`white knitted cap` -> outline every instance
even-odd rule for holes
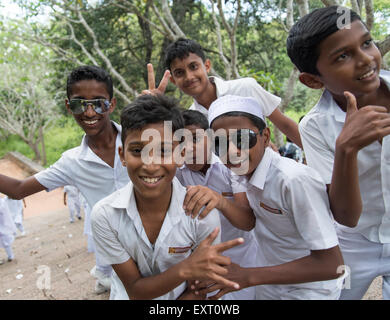
[[[219,98],[212,103],[208,111],[208,119],[210,126],[214,119],[221,115],[225,114],[229,112],[245,112],[253,115],[261,119],[265,122],[264,117],[262,111],[262,107],[259,102],[255,99],[251,97],[247,97],[232,95],[226,95]]]

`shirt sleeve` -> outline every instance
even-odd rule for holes
[[[309,117],[305,117],[299,125],[299,130],[307,163],[307,165],[315,169],[319,173],[326,184],[330,184],[332,179],[332,175],[334,162],[334,151],[331,150],[325,140],[319,128],[314,119]]]
[[[109,217],[106,213],[104,207],[98,204],[94,206],[91,212],[91,226],[93,238],[95,243],[96,251],[102,263],[110,265],[115,264],[120,264],[125,262],[129,260],[130,256],[119,241],[117,233],[111,225]]]
[[[297,228],[299,233],[308,245],[310,250],[324,250],[338,245],[338,241],[333,218],[330,208],[325,184],[317,172],[309,167],[305,167],[305,174],[301,172],[291,179],[287,181],[282,191],[286,206],[292,214],[292,218]]]
[[[246,81],[245,86],[249,86],[248,87],[251,91],[251,96],[259,101],[263,109],[262,111],[264,115],[264,116],[268,117],[277,108],[281,101],[281,98],[267,91],[261,86],[259,85],[255,79],[251,78],[246,78]]]
[[[47,191],[51,191],[59,187],[70,185],[74,184],[73,180],[71,177],[71,172],[69,172],[69,165],[66,164],[70,162],[69,161],[66,156],[67,155],[62,155],[60,159],[48,168],[34,175],[38,182],[45,187]]]

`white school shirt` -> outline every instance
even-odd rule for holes
[[[256,216],[255,234],[260,245],[263,257],[262,262],[267,266],[279,265],[310,255],[310,250],[322,250],[331,248],[339,244],[331,213],[325,184],[320,176],[314,169],[290,159],[281,156],[268,147],[260,163],[253,173],[248,182],[247,197]],[[301,284],[294,284],[294,287],[334,291],[337,284],[335,280],[310,282]]]
[[[264,109],[263,108],[262,112],[267,118],[277,108],[281,101],[281,98],[274,95],[267,91],[261,86],[257,82],[254,78],[248,78],[250,77],[231,80],[224,80],[217,77],[209,77],[210,81],[215,84],[216,88],[216,94],[217,98],[227,95],[235,95],[245,97],[251,97],[256,99]],[[208,116],[208,109],[201,105],[195,100],[189,109],[192,110],[196,110],[201,112],[206,116]]]
[[[103,264],[121,264],[132,258],[137,265],[142,277],[147,277],[161,273],[189,256],[202,240],[206,238],[216,227],[221,227],[218,212],[214,210],[205,218],[201,220],[186,216],[182,206],[186,194],[186,190],[175,177],[172,182],[172,193],[170,205],[158,236],[154,244],[150,243],[143,226],[141,218],[137,209],[132,182],[97,203],[91,214],[91,225],[97,252]],[[129,299],[126,291],[118,276],[113,271],[110,299],[118,300]],[[182,294],[186,287],[186,283],[184,282],[176,288],[164,295],[155,299],[171,300],[176,299]],[[219,234],[214,243],[220,242]]]
[[[34,175],[38,182],[44,186],[49,191],[67,185],[72,185],[76,187],[86,199],[91,208],[100,200],[115,191],[121,188],[129,182],[127,170],[122,164],[118,152],[118,147],[122,145],[121,138],[121,126],[112,121],[118,131],[116,139],[114,167],[110,166],[95,154],[88,146],[88,138],[85,134],[80,145],[63,153],[60,159],[48,168]]]
[[[200,185],[205,186],[223,195],[227,198],[234,201],[233,194],[237,193],[246,192],[246,178],[242,176],[238,176],[228,169],[216,155],[212,153],[210,166],[205,175],[203,173],[191,170],[185,165],[177,169],[176,176],[183,186],[194,185]],[[256,253],[258,247],[253,232],[247,232],[234,227],[218,209],[220,214],[221,226],[221,241],[223,242],[240,237],[244,238],[244,243],[223,252],[223,254],[230,257],[234,263],[239,264],[244,267],[255,267],[257,262]]]
[[[390,135],[382,139],[382,145],[377,141],[358,151],[358,164],[359,184],[363,206],[360,218],[356,227],[352,228],[337,224],[339,230],[349,233],[359,233],[372,242],[390,243]],[[344,125],[346,113],[336,103],[329,91],[325,90],[319,101],[313,108],[302,120],[299,125],[299,129],[308,165],[317,170],[327,185],[331,183],[334,161],[336,140]],[[390,89],[390,71],[381,70],[380,76]]]
[[[23,220],[23,200],[20,200],[12,199],[7,196],[4,199],[5,203],[8,205],[9,211],[11,214],[13,218],[15,224],[22,224]]]
[[[0,247],[2,247],[6,248],[12,245],[12,244],[14,240],[16,231],[16,227],[11,214],[9,211],[9,208],[6,202],[6,198],[0,198]]]

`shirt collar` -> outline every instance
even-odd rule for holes
[[[342,110],[333,98],[331,94],[328,90],[324,90],[324,91],[318,103],[318,107],[321,112],[326,113],[334,117],[336,121],[344,123],[345,122],[346,112]],[[385,70],[381,70],[380,73],[380,77],[384,82],[390,90],[390,72]]]
[[[273,158],[278,155],[269,147],[268,146],[265,150],[263,157],[261,160],[260,164],[258,166],[255,170],[248,182],[258,188],[262,190],[263,190],[268,172],[273,159]]]
[[[119,209],[126,209],[128,216],[133,220],[135,220],[136,216],[139,215],[135,199],[133,182],[129,182],[126,186],[119,190],[115,198],[111,203],[111,207]],[[185,213],[183,207],[183,203],[186,192],[186,190],[179,182],[175,176],[172,182],[172,194],[170,204],[167,213],[173,224],[177,223]]]
[[[214,76],[210,76],[209,79],[213,84],[215,84],[217,98],[218,98],[227,94],[229,88],[225,80],[222,79]],[[194,99],[194,105],[197,110],[204,113],[208,113],[208,110],[205,108]]]

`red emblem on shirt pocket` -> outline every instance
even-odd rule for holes
[[[282,215],[282,211],[280,209],[276,209],[268,206],[262,202],[260,202],[260,206],[264,209],[274,214],[278,214]]]
[[[231,192],[222,192],[222,196],[225,197],[233,197],[233,193]]]
[[[181,247],[169,247],[168,251],[169,253],[170,254],[185,253],[190,250],[193,246],[193,244],[189,245],[191,246]]]

